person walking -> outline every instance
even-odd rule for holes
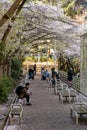
[[[57,72],[56,73],[55,68],[53,68],[51,69],[52,77],[52,87],[55,87],[56,83],[56,82],[57,76],[56,78]]]
[[[45,70],[43,66],[41,69],[41,80],[46,80],[45,74]]]
[[[33,68],[34,70],[34,75],[36,75],[36,64],[35,63]]]
[[[32,79],[34,80],[34,71],[31,66],[28,71],[29,79],[29,80]]]
[[[67,73],[68,77],[68,84],[70,88],[72,86],[72,82],[74,74],[73,70],[72,69],[71,67],[68,71],[68,75]]]

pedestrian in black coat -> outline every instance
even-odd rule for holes
[[[70,88],[72,83],[72,82],[74,74],[73,70],[72,69],[71,67],[68,72],[68,83]]]

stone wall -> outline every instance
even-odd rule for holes
[[[23,65],[23,70],[24,76],[26,74],[29,68],[29,67],[33,67],[34,64],[36,64],[37,69],[37,73],[38,75],[41,71],[42,66],[43,67],[49,71],[50,73],[51,69],[51,68],[55,67],[56,70],[58,70],[58,63],[54,64],[53,62],[36,62],[38,63],[30,62],[24,62]]]

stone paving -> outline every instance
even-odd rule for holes
[[[70,106],[74,103],[66,103],[62,104],[59,100],[58,95],[54,95],[54,89],[48,86],[50,85],[45,81],[40,80],[40,77],[35,77],[35,80],[31,80],[31,84],[32,94],[33,92],[31,99],[32,106],[23,106],[23,119],[22,124],[20,130],[87,130],[87,121],[80,120],[78,125],[75,124],[75,118],[71,118],[70,115]],[[80,94],[79,95],[79,100],[80,100],[84,98],[86,101],[86,98]]]

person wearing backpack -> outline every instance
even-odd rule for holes
[[[30,84],[29,83],[25,83],[25,87],[24,87],[20,85],[16,88],[16,91],[15,91],[18,96],[18,99],[21,99],[26,98],[26,105],[32,105],[30,102],[30,97],[32,94],[32,92],[28,92],[29,86]]]

